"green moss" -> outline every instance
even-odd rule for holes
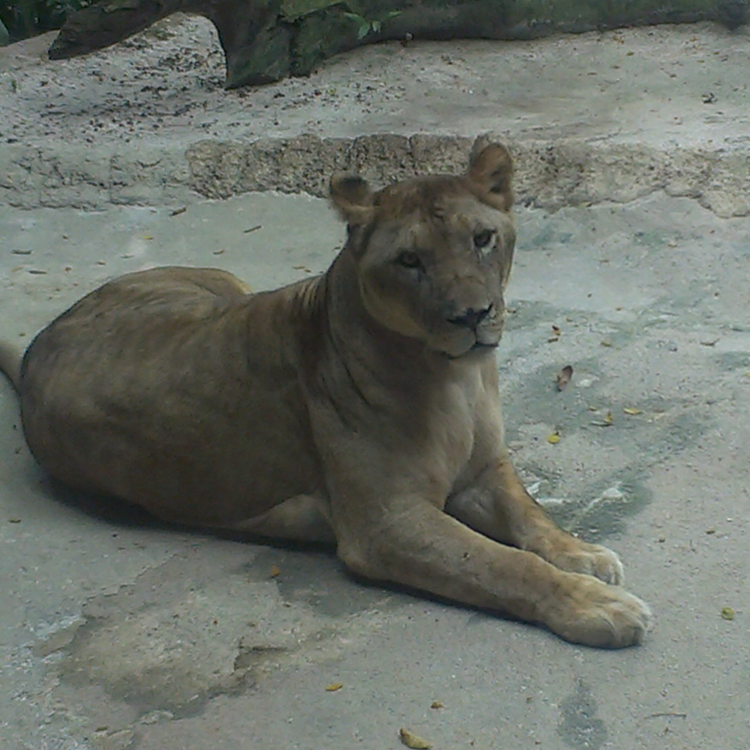
[[[291,71],[291,28],[285,24],[273,27],[267,27],[258,34],[251,44],[238,49],[227,59],[227,69],[226,88],[233,88],[245,85],[264,84],[279,80],[289,75]]]
[[[307,75],[322,61],[357,45],[358,23],[352,16],[333,9],[305,16],[296,26],[293,46],[292,75]]]

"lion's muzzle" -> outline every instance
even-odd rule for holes
[[[479,326],[491,313],[493,308],[492,302],[488,306],[478,309],[471,307],[465,309],[458,314],[449,318],[449,322],[455,325],[469,328],[476,333]]]

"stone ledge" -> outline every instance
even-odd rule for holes
[[[98,151],[76,143],[57,150],[11,144],[0,151],[0,202],[20,208],[55,207],[99,208],[108,204],[175,204],[196,197],[219,199],[248,192],[277,191],[326,197],[329,177],[335,172],[357,172],[377,185],[421,173],[462,171],[475,140],[460,136],[379,134],[353,138],[323,138],[311,135],[249,141],[199,140],[188,146],[136,145]],[[750,215],[750,151],[741,149],[676,148],[668,151],[640,143],[585,142],[573,139],[516,141],[487,133],[481,139],[496,137],[508,143],[516,160],[516,196],[521,203],[554,211],[565,206],[611,202],[625,203],[663,189],[668,195],[692,197],[721,217]]]

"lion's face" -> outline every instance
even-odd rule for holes
[[[423,342],[426,346],[453,359],[495,349],[501,337],[505,314],[503,292],[510,273],[515,237],[510,208],[512,201],[510,183],[512,164],[505,148],[492,144],[473,159],[467,175],[455,177],[428,177],[405,181],[372,194],[360,178],[341,178],[332,183],[332,199],[349,223],[348,250],[356,260],[360,292],[365,309],[378,323],[390,330]]]

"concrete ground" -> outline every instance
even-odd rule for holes
[[[317,132],[341,140],[339,156],[356,150],[355,133],[401,134],[414,115],[414,132],[442,137],[429,159],[449,167],[463,158],[472,137],[486,130],[503,131],[521,155],[518,253],[508,297],[512,312],[498,357],[510,446],[530,489],[564,525],[616,549],[625,561],[629,588],[652,604],[656,624],[643,646],[613,653],[572,646],[537,628],[352,580],[329,551],[264,546],[169,528],[51,484],[35,465],[24,443],[13,389],[0,381],[0,746],[21,750],[181,750],[398,748],[401,726],[421,735],[438,750],[461,748],[652,748],[704,750],[750,746],[750,550],[748,543],[750,424],[750,223],[744,166],[749,135],[746,75],[747,37],[702,27],[653,31],[675,66],[716,65],[706,80],[691,71],[674,90],[685,104],[695,95],[677,133],[667,129],[658,67],[625,53],[647,31],[625,32],[607,48],[624,50],[619,80],[601,90],[562,57],[553,67],[558,97],[532,79],[513,89],[513,74],[498,66],[495,75],[508,86],[508,107],[474,111],[469,97],[460,123],[421,122],[416,107],[397,116],[386,107],[389,90],[377,68],[397,69],[400,45],[360,51],[346,58],[382,92],[381,111],[371,128]],[[212,202],[198,184],[128,172],[135,188],[158,184],[160,192],[113,193],[112,170],[95,183],[66,156],[64,137],[82,127],[71,107],[51,117],[61,128],[46,136],[37,119],[2,121],[3,137],[19,141],[0,148],[6,199],[0,207],[0,337],[26,341],[59,311],[102,281],[123,272],[168,263],[208,265],[230,269],[261,290],[325,269],[343,240],[343,229],[322,200],[308,196],[252,193]],[[180,175],[195,175],[189,169],[190,123],[131,142],[90,132],[89,167],[102,155],[165,149]],[[425,45],[425,85],[436,86],[461,52],[491,67],[503,45]],[[552,61],[572,46],[602,44],[595,35],[509,46],[519,59]],[[0,85],[67,75],[84,69],[27,60],[1,74]],[[421,164],[412,138],[407,165],[384,136],[356,158],[406,170]],[[313,80],[288,82],[244,95],[261,98],[322,83],[345,63],[336,60]],[[578,158],[541,169],[532,161],[556,147],[558,123],[566,123],[565,149],[554,152]],[[81,84],[80,117],[92,117],[111,93]],[[703,120],[703,95],[716,89],[728,106],[718,122]],[[275,123],[240,109],[230,115],[271,138]],[[532,137],[519,119],[525,111],[546,131],[533,149],[524,145]],[[257,149],[217,111],[217,134],[226,123],[235,148]],[[242,193],[229,162],[213,173],[217,184],[233,184]],[[567,364],[575,370],[569,387],[557,393],[554,375]],[[647,182],[648,166],[632,160],[647,147],[660,180]],[[725,50],[700,62],[685,53],[690,46]],[[145,54],[139,39],[112,55]],[[211,103],[238,96],[210,90]],[[179,71],[186,86],[203,72]],[[601,75],[603,65],[573,57]],[[129,71],[134,90],[142,69]],[[161,93],[176,106],[172,89]]]

